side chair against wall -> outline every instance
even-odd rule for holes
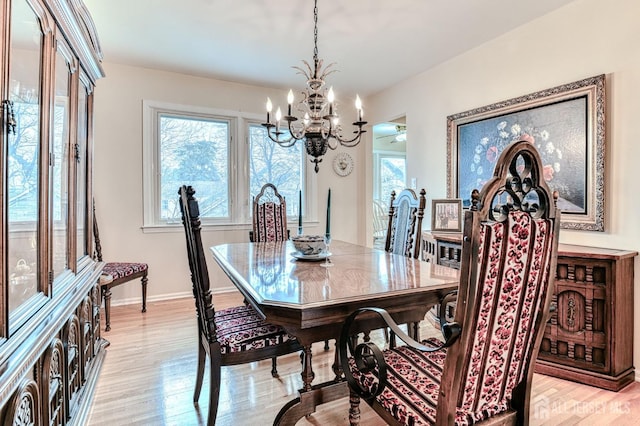
[[[101,294],[105,307],[105,331],[110,331],[111,328],[110,323],[111,288],[115,287],[133,280],[140,278],[142,290],[142,313],[146,312],[146,302],[148,278],[148,264],[139,262],[107,262],[104,266],[99,282],[101,289]],[[94,219],[93,224],[93,229],[95,245],[95,257],[99,262],[103,262],[102,250],[97,220],[95,212],[95,200],[93,206]]]
[[[289,231],[287,228],[287,216],[286,201],[284,197],[279,193],[274,185],[270,183],[266,183],[262,187],[259,193],[253,199],[252,214],[253,228],[250,232],[250,242],[283,241],[289,239]]]
[[[556,207],[557,193],[552,195],[542,176],[542,164],[538,153],[532,144],[522,141],[508,146],[499,158],[493,177],[484,187],[481,193],[474,191],[471,209],[465,213],[461,269],[458,302],[454,321],[443,326],[444,342],[434,340],[418,343],[402,332],[384,310],[366,307],[353,313],[344,324],[339,343],[340,360],[351,390],[350,424],[358,424],[360,398],[364,398],[389,424],[513,424],[528,425],[532,381],[534,366],[549,313],[557,255],[560,215]],[[355,317],[363,311],[380,315],[393,331],[407,345],[381,351],[372,342],[352,346],[350,327]]]
[[[216,311],[213,305],[205,254],[202,244],[198,202],[194,197],[195,191],[191,186],[183,186],[179,189],[180,205],[186,240],[186,244],[198,322],[198,358],[197,373],[193,404],[197,405],[203,381],[206,358],[210,361],[209,376],[210,387],[209,398],[208,426],[215,424],[218,406],[222,366],[235,365],[268,359],[302,350],[297,340],[286,333],[282,328],[265,322],[251,306],[244,305]]]

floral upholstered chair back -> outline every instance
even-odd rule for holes
[[[253,198],[253,229],[250,233],[250,240],[253,242],[261,242],[284,241],[289,238],[287,227],[287,211],[285,198],[281,196],[274,185],[270,183],[266,183],[258,194]]]
[[[457,306],[467,308],[457,310],[455,320],[462,325],[462,335],[449,350],[442,377],[439,411],[451,413],[447,400],[456,402],[457,419],[465,418],[471,423],[504,411],[510,406],[519,406],[519,415],[528,412],[529,396],[533,368],[549,313],[556,262],[560,215],[556,207],[557,194],[552,194],[543,178],[540,157],[534,146],[525,140],[510,145],[502,153],[492,179],[484,187],[481,193],[474,191],[471,209],[465,215],[461,278]]]
[[[385,251],[392,253],[410,257],[418,258],[420,251],[420,235],[426,200],[426,191],[422,188],[419,199],[412,189],[405,189],[396,197],[396,192],[392,190],[389,213],[389,220],[385,245]]]

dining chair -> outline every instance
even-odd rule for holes
[[[420,192],[420,197],[418,198],[412,189],[403,189],[396,198],[396,192],[392,190],[390,201],[387,230],[385,242],[385,251],[417,259],[420,256],[422,224],[426,202],[426,192],[424,188]],[[419,323],[407,324],[408,330],[413,338],[419,339]]]
[[[141,262],[108,262],[104,264],[99,283],[101,291],[101,296],[104,301],[105,311],[105,331],[110,331],[110,309],[112,293],[111,289],[115,287],[137,279],[141,279],[142,301],[142,308],[141,312],[146,312],[146,303],[148,279],[148,264]],[[102,248],[99,233],[98,223],[95,211],[95,200],[93,203],[93,228],[95,251],[94,257],[100,262],[103,262]]]
[[[194,196],[195,190],[190,186],[182,186],[179,190],[179,200],[186,239],[186,244],[198,322],[198,358],[196,382],[194,394],[194,405],[198,403],[203,380],[206,360],[209,359],[209,398],[208,425],[214,425],[216,420],[221,382],[221,367],[242,364],[269,359],[302,350],[301,346],[297,340],[285,332],[282,328],[265,322],[259,314],[249,304],[216,311],[213,304],[207,265],[201,237],[201,227],[198,202]]]
[[[411,257],[418,259],[420,252],[420,236],[426,201],[426,191],[421,189],[419,199],[412,189],[404,189],[396,196],[396,192],[392,190],[390,203],[388,223],[385,244],[385,251]]]
[[[289,239],[289,231],[287,227],[287,217],[286,200],[278,191],[275,185],[271,183],[266,183],[262,187],[259,193],[253,198],[252,209],[252,222],[253,226],[250,232],[250,242],[256,242],[283,241]]]
[[[351,391],[350,424],[358,424],[360,398],[364,400],[390,424],[528,424],[532,380],[535,362],[549,315],[556,264],[560,219],[557,207],[557,192],[552,194],[543,177],[543,166],[536,148],[530,142],[520,141],[507,146],[497,162],[493,177],[486,183],[481,192],[473,191],[471,208],[465,212],[458,303],[454,322],[443,324],[444,341],[435,339],[418,343],[402,332],[387,312],[376,308],[363,308],[351,314],[342,329],[339,344],[339,357]],[[405,344],[383,351],[370,341],[357,345],[351,343],[351,325],[356,317],[363,312],[379,315]]]

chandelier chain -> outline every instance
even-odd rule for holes
[[[318,36],[318,15],[317,0],[315,0],[314,5],[314,54],[313,58],[314,60],[314,64],[317,64],[318,60],[318,48],[317,44]]]

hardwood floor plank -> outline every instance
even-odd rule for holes
[[[138,305],[113,306],[111,316],[112,331],[102,334],[110,343],[96,391],[89,426],[150,425],[174,425],[178,426],[205,425],[208,407],[208,382],[206,373],[198,408],[192,402],[195,380],[197,328],[193,298],[148,303],[147,313],[142,314]],[[617,393],[536,374],[533,381],[531,424],[538,426],[577,425],[635,425],[640,417],[640,383],[634,383]],[[302,382],[300,375],[300,358],[296,353],[278,358],[279,378],[270,377],[271,360],[237,366],[223,367],[220,399],[217,425],[271,425],[280,408],[296,396]],[[314,414],[297,422],[302,426],[348,425],[348,398],[324,405]],[[315,384],[332,378],[333,349],[325,353],[322,342],[313,346],[313,358],[316,375]],[[217,309],[242,304],[242,297],[238,292],[214,296]],[[363,403],[361,423],[368,426],[385,425],[378,416]],[[420,329],[423,337],[439,333],[425,321]],[[381,335],[373,335],[372,339],[382,339]]]

